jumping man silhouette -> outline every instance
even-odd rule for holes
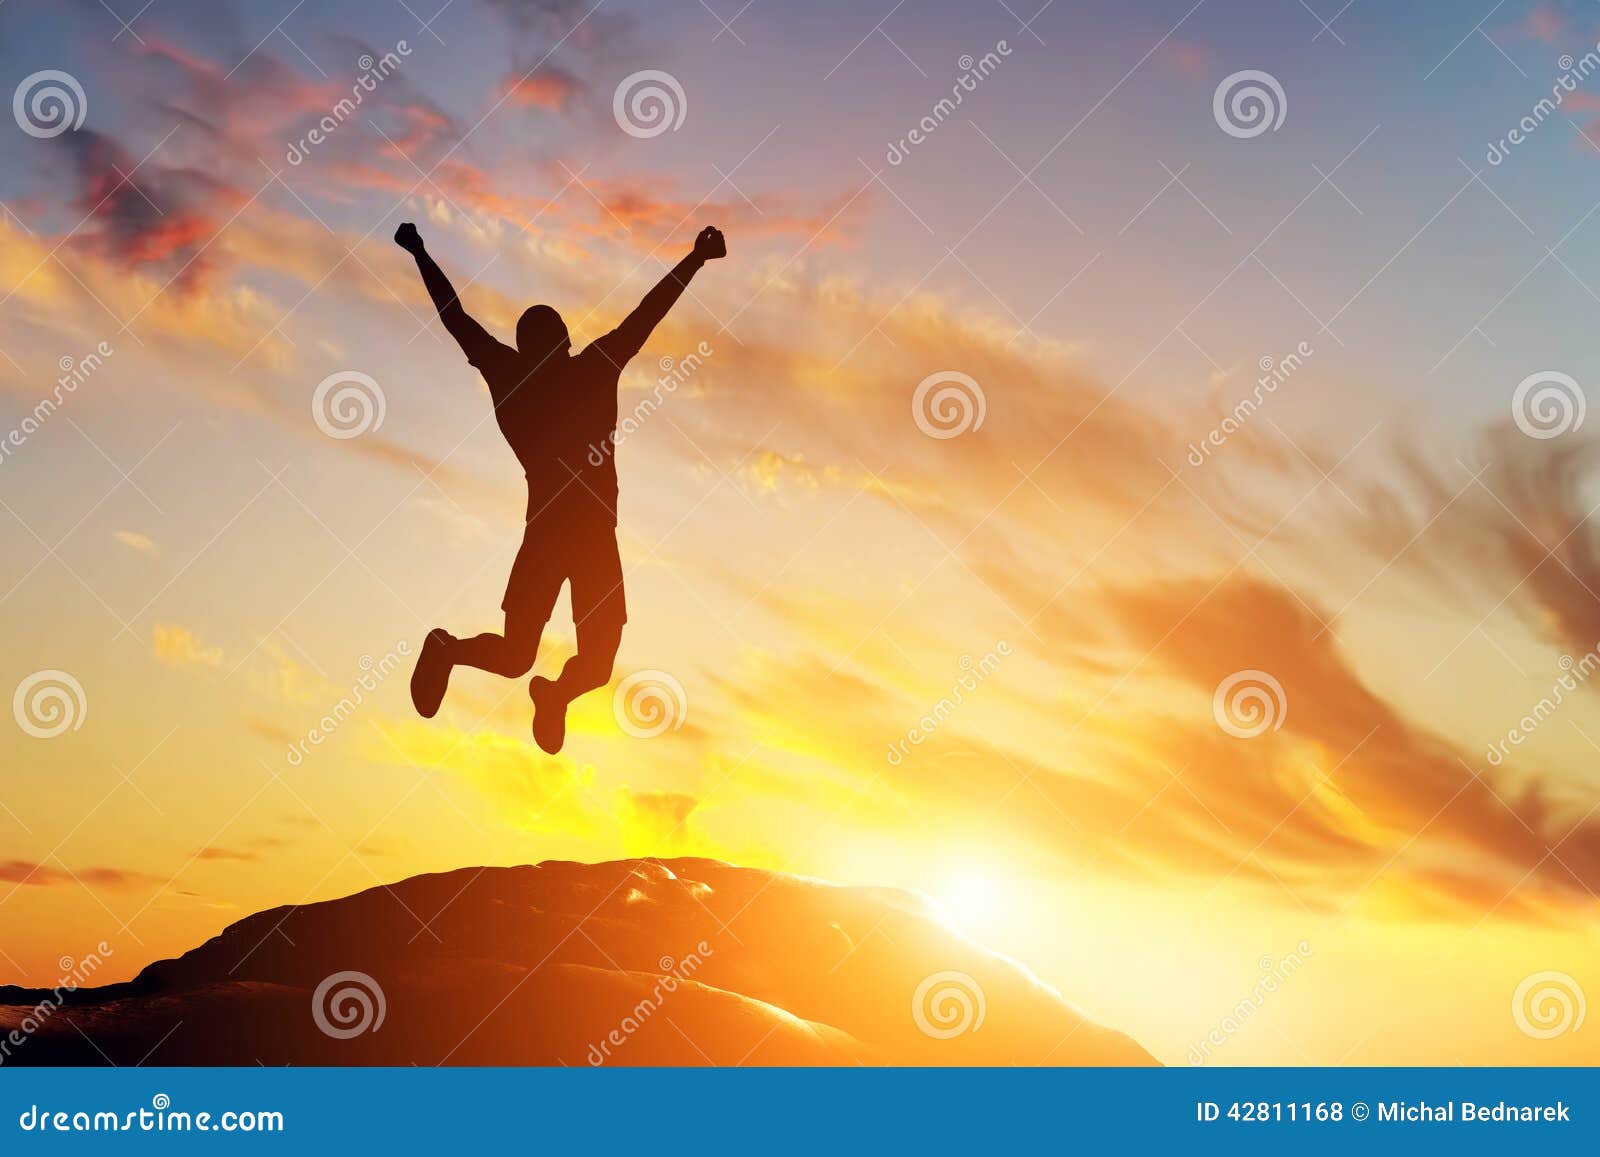
[[[505,632],[459,639],[438,627],[428,633],[411,678],[411,695],[420,715],[432,718],[442,702],[453,666],[466,665],[516,679],[532,669],[541,637],[563,583],[568,582],[578,648],[555,681],[535,676],[528,687],[534,705],[533,736],[543,750],[555,754],[564,744],[566,706],[575,698],[608,682],[627,615],[616,533],[618,486],[613,454],[619,375],[706,261],[726,256],[724,236],[711,226],[698,233],[692,251],[669,272],[618,327],[573,356],[566,326],[556,310],[542,303],[525,310],[516,326],[516,349],[499,342],[465,311],[450,283],[427,251],[414,223],[401,224],[394,241],[413,255],[443,324],[488,385],[498,425],[527,474],[528,502],[524,535],[504,596]]]

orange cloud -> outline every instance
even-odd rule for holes
[[[10,882],[16,886],[56,887],[80,884],[113,887],[136,886],[162,882],[156,877],[128,869],[104,866],[94,866],[75,871],[64,868],[57,869],[37,862],[13,859],[0,862],[0,881]]]
[[[499,94],[517,105],[554,111],[561,111],[578,95],[584,91],[584,84],[576,77],[560,69],[546,66],[528,75],[509,76],[500,83]]]
[[[1548,4],[1538,4],[1529,13],[1524,26],[1527,35],[1548,43],[1553,42],[1565,32],[1565,21],[1561,13]]]
[[[245,193],[209,173],[194,169],[167,166],[153,159],[141,165],[118,142],[103,134],[86,129],[59,138],[59,145],[71,159],[77,188],[71,204],[86,218],[71,243],[95,248],[126,268],[157,266],[186,287],[200,283],[209,268],[202,246],[246,200]]]
[[[151,556],[159,555],[159,549],[152,539],[142,533],[125,530],[118,530],[113,533],[113,538],[121,544],[139,553]]]
[[[202,849],[197,853],[195,859],[203,861],[254,861],[260,858],[257,853],[242,851],[223,847],[209,846]]]
[[[1514,780],[1412,723],[1358,678],[1317,612],[1278,585],[1241,577],[1215,582],[1199,579],[1104,589],[1074,600],[1045,631],[1040,653],[1088,657],[1091,671],[1103,666],[1094,656],[1122,644],[1114,685],[1130,684],[1128,700],[1104,700],[1082,715],[1073,727],[1110,734],[1139,715],[1158,717],[1161,725],[1141,727],[1135,749],[1150,753],[1171,773],[1183,767],[1184,792],[1171,792],[1145,829],[1151,841],[1140,853],[1181,863],[1208,855],[1197,843],[1209,842],[1229,867],[1301,882],[1302,894],[1349,902],[1380,874],[1409,880],[1427,892],[1445,890],[1480,912],[1518,892],[1519,904],[1556,911],[1587,903],[1600,882],[1600,829],[1580,802],[1530,780]],[[1214,692],[1240,671],[1267,672],[1282,696],[1264,704],[1277,730],[1240,740],[1217,724]],[[1175,701],[1186,706],[1182,715],[1152,696],[1154,675],[1167,674],[1188,691]]]

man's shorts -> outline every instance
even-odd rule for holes
[[[526,525],[524,539],[513,564],[502,608],[508,613],[528,617],[540,623],[548,622],[564,582],[570,581],[571,610],[580,650],[586,638],[600,639],[619,634],[627,618],[622,570],[614,526],[597,520],[586,525],[551,525],[549,521],[536,519]]]

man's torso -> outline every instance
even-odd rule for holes
[[[529,489],[528,521],[584,522],[597,517],[615,525],[618,493],[612,441],[617,419],[617,397],[620,369],[596,342],[574,357],[561,353],[532,366],[513,348],[497,342],[473,361],[489,385],[498,424],[525,471]]]

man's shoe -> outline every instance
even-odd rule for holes
[[[436,628],[427,635],[415,666],[410,683],[411,695],[415,709],[425,718],[432,718],[438,710],[447,689],[452,665],[449,655],[450,646],[457,640],[442,629]]]
[[[548,754],[557,754],[564,745],[566,702],[560,695],[556,684],[542,676],[536,676],[530,681],[529,690],[534,706],[534,717],[532,723],[533,737],[540,748]]]

